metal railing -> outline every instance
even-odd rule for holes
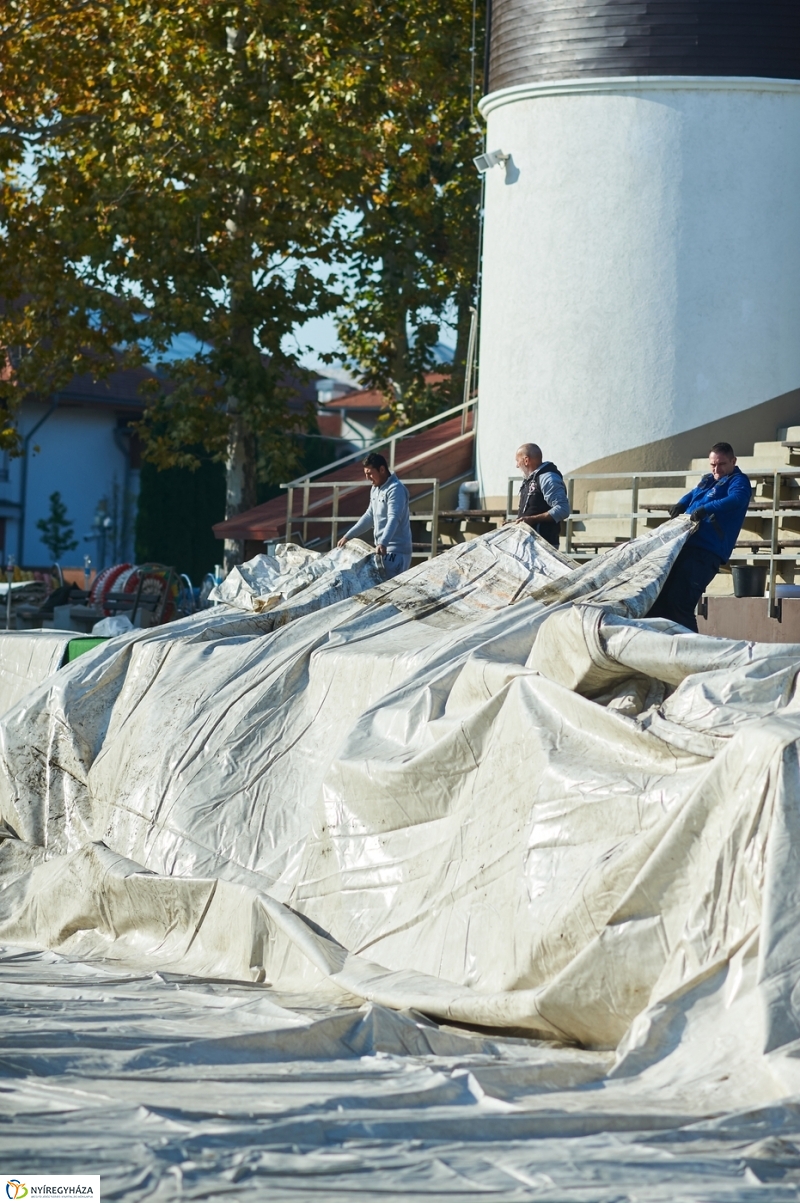
[[[683,469],[675,471],[584,473],[564,474],[571,513],[563,524],[565,534],[563,551],[575,559],[582,560],[590,559],[602,549],[636,538],[641,520],[667,521],[669,502],[640,503],[640,492],[643,482],[674,480],[682,482],[683,492],[688,491],[687,481],[701,478],[703,472]],[[780,612],[775,595],[778,564],[782,562],[800,565],[800,528],[796,540],[781,532],[781,519],[792,516],[800,521],[800,498],[781,497],[784,478],[795,478],[800,488],[800,465],[774,469],[747,469],[747,475],[752,481],[771,481],[772,497],[753,497],[745,517],[769,523],[769,534],[754,535],[742,528],[730,558],[731,562],[750,561],[768,566],[768,608],[770,617],[778,617]],[[574,512],[575,481],[612,481],[617,482],[630,481],[629,485],[615,484],[614,492],[628,490],[631,496],[630,509],[604,512]],[[611,539],[601,536],[594,540],[587,530],[576,531],[574,526],[600,520],[630,522],[629,532]],[[523,477],[508,477],[507,510],[509,518],[515,516],[513,502],[515,487]]]
[[[339,481],[312,481],[303,477],[301,484],[303,491],[303,501],[300,513],[292,513],[294,488],[288,485],[286,542],[291,542],[295,528],[302,527],[302,542],[307,545],[309,526],[330,525],[330,547],[334,547],[338,540],[340,527],[345,530],[356,523],[363,514],[347,515],[340,513],[340,503],[349,496],[369,488],[369,482],[364,479]],[[430,512],[410,511],[411,522],[425,522],[430,524],[430,549],[425,551],[415,545],[415,555],[431,558],[437,554],[439,538],[439,511],[440,479],[435,477],[404,478],[404,483],[410,491],[422,486],[421,491],[411,498],[412,505],[430,495],[432,500]],[[326,494],[313,504],[311,500],[312,490],[325,490]],[[332,511],[327,514],[318,511],[329,505]]]
[[[391,435],[376,439],[368,445],[349,455],[329,463],[318,469],[281,484],[280,488],[291,490],[324,475],[341,470],[345,466],[361,461],[368,452],[388,447],[388,459],[390,471],[394,471],[397,458],[397,444],[402,441],[428,428],[441,423],[459,414],[461,415],[461,429],[459,435],[436,447],[437,452],[449,447],[468,434],[468,414],[474,409],[475,415],[469,433],[474,434],[477,428],[477,405],[478,399],[477,395],[412,426],[397,431]],[[428,451],[407,463],[414,463],[416,459],[426,458],[432,451]]]
[[[639,510],[639,494],[642,481],[665,480],[678,480],[685,484],[688,479],[695,476],[699,480],[703,474],[682,469],[674,471],[652,471],[637,473],[614,472],[604,473],[573,473],[564,475],[571,515],[563,522],[565,533],[565,552],[578,558],[589,558],[601,548],[637,537],[639,520],[656,518],[658,509],[664,510],[665,518],[669,505],[654,503],[654,509]],[[630,486],[618,485],[613,491],[623,491],[629,488],[631,495],[631,508],[627,510],[617,510],[605,512],[576,512],[574,508],[575,481],[631,481]],[[601,536],[595,541],[588,536],[578,542],[580,546],[595,547],[595,552],[576,552],[574,534],[575,523],[583,524],[597,520],[630,520],[630,533],[608,541]],[[515,486],[524,480],[521,476],[508,477],[507,506],[509,517],[513,516],[513,497]]]

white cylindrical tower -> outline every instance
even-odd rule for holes
[[[512,158],[487,172],[481,322],[478,457],[483,493],[503,497],[517,444],[534,439],[563,471],[682,467],[721,438],[749,452],[755,439],[773,439],[777,427],[800,421],[800,7],[776,0],[494,0],[488,92],[480,105],[488,123],[487,150],[501,150]]]

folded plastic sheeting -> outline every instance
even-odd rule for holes
[[[316,609],[360,592],[380,582],[383,577],[372,548],[360,540],[352,540],[343,548],[336,547],[325,555],[290,544],[278,544],[274,555],[261,554],[233,570],[209,595],[211,601],[229,604],[245,610],[260,612],[273,608],[305,590],[304,602],[314,598],[308,609]]]
[[[110,973],[186,974],[212,985],[248,1001],[288,1038],[287,1057],[340,1057],[361,1003],[391,1029],[391,1055],[443,1054],[454,1023],[509,1033],[491,1048],[462,1032],[464,1079],[445,1073],[447,1108],[468,1098],[486,1139],[683,1127],[694,1118],[780,1099],[796,1089],[800,1049],[800,762],[800,647],[709,639],[645,616],[691,528],[683,517],[579,567],[518,526],[465,544],[398,578],[316,610],[305,611],[306,588],[263,611],[227,607],[110,642],[54,675],[0,720],[0,816],[9,834],[0,847],[0,939],[47,950]],[[755,1142],[780,1135],[781,1122],[746,1120],[741,1129],[760,1183]],[[520,1191],[562,1182],[503,1153]],[[284,1037],[264,1036],[242,1059],[272,1058]],[[492,1175],[463,1189],[439,1182],[444,1195],[501,1189]],[[426,1130],[430,1140],[450,1139],[467,1113]],[[155,1026],[162,1005],[155,985],[141,1004]],[[787,1190],[800,1155],[783,1149]],[[419,1180],[432,1195],[436,1177],[427,1162]],[[426,1106],[413,1085],[410,1109]],[[45,975],[61,962],[37,960]]]
[[[104,1197],[134,1199],[314,1200],[323,1203],[352,1203],[353,1199],[408,1200],[566,1200],[582,1203],[744,1203],[796,1201],[800,1182],[800,1108],[766,1101],[776,1088],[765,1068],[744,1085],[737,1057],[711,1075],[685,1062],[679,1071],[650,1070],[628,1078],[608,1077],[614,1054],[462,1030],[355,1000],[332,1007],[255,987],[66,962],[54,953],[27,953],[0,951],[0,1151],[8,1178],[40,1173],[100,1173]],[[705,1016],[705,1039],[713,1046],[713,1015]]]

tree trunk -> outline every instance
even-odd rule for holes
[[[235,410],[235,399],[231,398],[230,406],[232,414],[226,464],[226,520],[255,507],[257,500],[256,453],[255,439],[242,418]],[[245,543],[243,539],[226,538],[224,545],[224,566],[226,574],[236,565],[245,562]]]
[[[234,395],[234,380],[229,381],[228,412],[230,420],[226,461],[226,519],[232,518],[253,508],[257,502],[257,461],[256,440],[242,412],[241,398]],[[237,271],[230,274],[232,332],[231,345],[238,361],[239,373],[248,361],[258,357],[252,323],[242,316],[243,301],[252,288],[252,265],[249,243],[240,237],[242,256]],[[245,539],[226,538],[224,545],[224,566],[226,574],[245,560]],[[249,198],[243,190],[237,196],[236,219],[233,232],[245,229]]]

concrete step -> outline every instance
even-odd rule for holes
[[[768,445],[772,450],[765,450],[756,455],[738,457],[737,462],[740,469],[746,473],[751,470],[773,470],[780,468],[793,466],[787,449],[781,448],[778,444]],[[708,459],[692,459],[691,470],[703,474],[708,472]]]
[[[781,441],[770,441],[768,442],[755,442],[753,449],[752,458],[757,459],[766,457],[770,458],[781,455],[791,462],[793,452],[788,448],[783,447]]]
[[[578,519],[573,523],[573,537],[576,542],[586,542],[590,540],[597,540],[601,542],[610,542],[623,541],[630,538],[630,519],[614,520],[589,520],[585,522]]]
[[[781,481],[781,497],[785,499],[797,499],[800,495],[800,477],[790,476],[782,476]],[[771,500],[773,495],[774,483],[771,477],[757,479],[753,482],[755,486],[755,498]]]
[[[606,513],[631,509],[631,489],[620,490],[598,490],[590,492],[587,499],[587,513]],[[639,492],[639,508],[646,504],[658,504],[673,505],[687,491],[683,486],[672,487],[642,488]]]

